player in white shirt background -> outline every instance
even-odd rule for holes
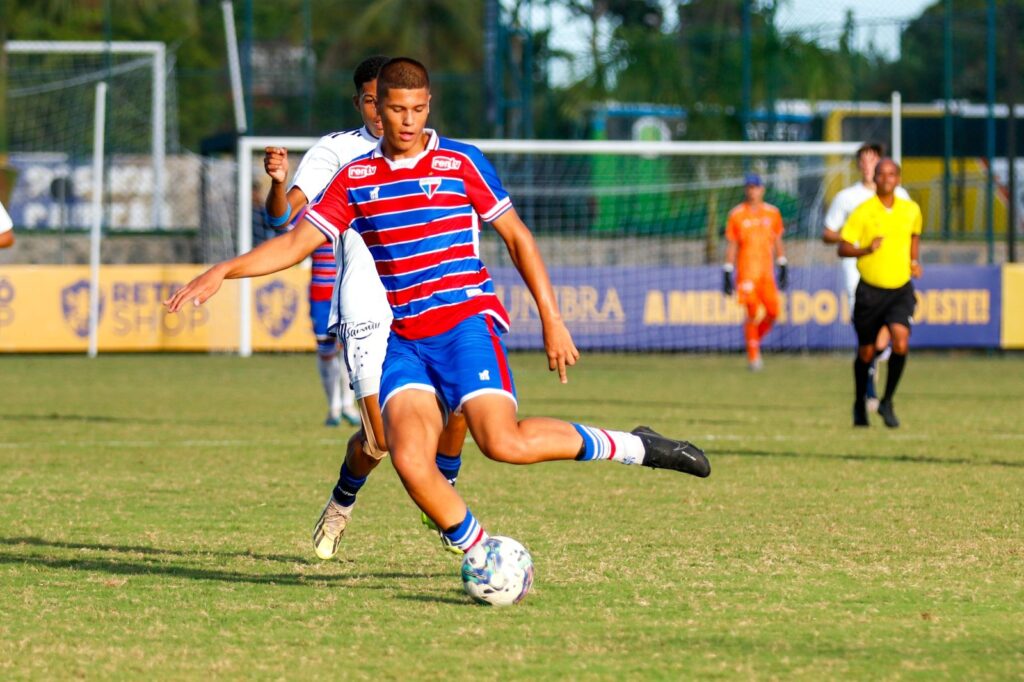
[[[852,212],[863,203],[874,196],[876,192],[874,177],[875,168],[885,151],[882,145],[877,143],[865,143],[856,151],[856,160],[861,176],[861,180],[837,193],[830,205],[825,217],[822,239],[825,244],[835,245],[840,242],[840,231]],[[883,326],[876,340],[875,360],[870,369],[867,397],[868,407],[872,412],[877,410],[878,401],[875,385],[875,378],[877,361],[887,359],[890,340],[888,328]],[[860,279],[856,258],[841,258],[841,264],[851,315],[854,308],[855,292]],[[898,198],[910,200],[910,196],[903,187],[896,187],[895,194]]]
[[[311,300],[311,310],[318,339],[318,363],[330,406],[329,421],[339,403],[334,389],[341,383],[357,401],[362,429],[349,440],[339,479],[313,531],[314,547],[319,558],[328,559],[334,556],[351,515],[357,494],[371,471],[388,452],[378,398],[382,367],[393,315],[373,259],[362,238],[354,229],[344,233],[335,268],[328,284],[325,270],[335,264],[335,254],[331,246],[315,251]],[[356,92],[352,100],[364,123],[363,127],[327,134],[305,153],[286,192],[289,164],[285,148],[267,147],[263,166],[273,181],[266,202],[267,215],[275,227],[296,223],[308,203],[318,197],[342,166],[376,148],[382,129],[376,105],[376,73],[388,58],[376,55],[358,64],[353,76]],[[439,440],[436,461],[439,470],[454,486],[461,466],[461,451],[466,435],[465,419],[453,414]],[[345,377],[338,351],[339,340],[349,375]],[[438,534],[445,548],[452,549],[443,534]],[[336,290],[332,305],[331,290]]]
[[[6,248],[12,246],[14,242],[13,223],[2,203],[0,203],[0,248]]]

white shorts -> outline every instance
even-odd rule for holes
[[[844,282],[849,303],[849,308],[852,314],[855,304],[855,294],[860,278],[860,274],[857,265],[857,258],[853,257],[841,258],[841,264],[844,278]]]
[[[360,400],[367,396],[379,394],[383,363],[386,354],[388,338],[390,333],[390,320],[360,322],[343,322],[337,330],[339,340],[343,344],[345,359],[351,383],[356,399]]]

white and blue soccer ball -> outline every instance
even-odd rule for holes
[[[533,583],[534,573],[532,557],[526,548],[516,540],[502,536],[493,536],[475,545],[464,555],[461,571],[464,588],[467,594],[477,602],[494,606],[508,606],[520,602],[529,592]]]

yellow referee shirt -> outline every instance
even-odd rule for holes
[[[894,198],[893,208],[886,208],[876,195],[862,204],[852,212],[840,232],[841,239],[860,247],[868,247],[876,237],[883,237],[879,249],[870,254],[857,258],[857,267],[863,280],[872,286],[888,289],[898,289],[911,280],[911,236],[922,234],[922,215],[917,203],[909,199]]]

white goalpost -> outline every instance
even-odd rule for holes
[[[14,40],[4,43],[6,54],[42,57],[56,55],[76,56],[81,55],[100,56],[104,55],[135,56],[148,61],[152,86],[149,117],[150,137],[149,153],[153,180],[151,214],[151,226],[157,229],[166,227],[165,203],[166,191],[166,108],[167,104],[166,61],[166,48],[163,42],[149,41],[29,41]],[[138,68],[134,63],[112,65],[107,74],[102,67],[79,73],[70,72],[57,82],[19,85],[17,94],[25,98],[38,97],[117,76]]]
[[[751,169],[763,174],[768,184],[792,203],[787,209],[797,230],[818,248],[827,186],[849,184],[853,179],[853,157],[859,142],[668,142],[522,140],[464,140],[480,148],[495,165],[518,210],[536,234],[549,265],[577,272],[603,273],[609,266],[640,274],[717,265],[717,231],[729,207],[741,200],[743,173]],[[310,148],[319,137],[244,137],[237,144],[237,251],[242,254],[252,248],[253,181],[262,174],[263,149],[268,146],[284,147],[296,155]],[[246,357],[252,354],[251,324],[252,288],[249,279],[239,281],[239,355]],[[565,287],[563,304],[614,317],[614,302],[605,304],[587,283],[574,292]],[[507,256],[491,241],[480,245],[489,268],[508,264]],[[710,337],[697,340],[695,348],[714,348],[718,340]],[[510,305],[520,305],[519,291],[510,291]],[[512,312],[529,322],[530,314],[526,309]],[[686,305],[706,305],[716,302],[702,299]],[[297,156],[290,162],[293,170],[298,164]],[[589,322],[581,317],[581,329]]]

